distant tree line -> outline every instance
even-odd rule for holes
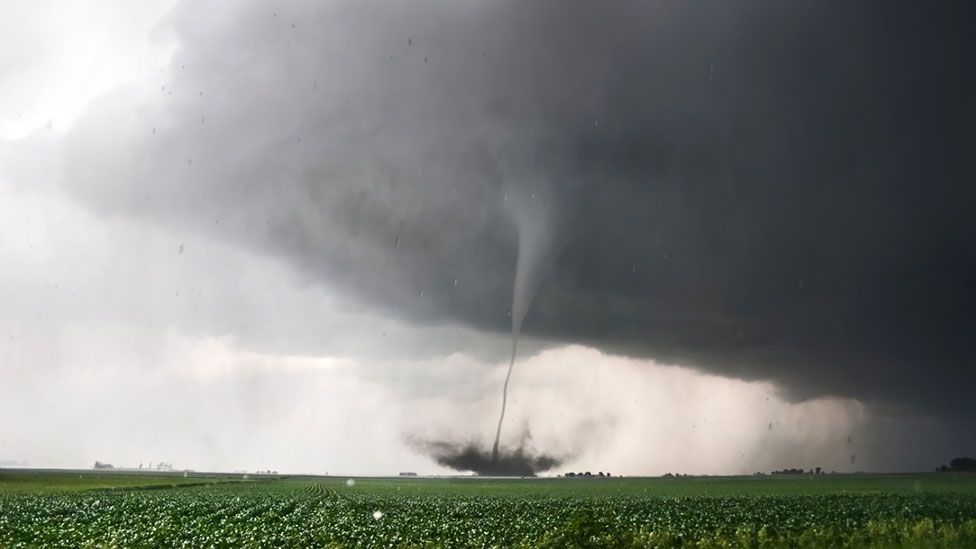
[[[770,472],[773,475],[800,475],[804,474],[817,475],[825,474],[821,467],[817,466],[816,468],[805,471],[801,468],[784,469]]]
[[[599,478],[604,477],[608,478],[612,475],[609,473],[599,472],[595,475],[588,471],[576,473],[577,472],[567,472],[564,476],[568,478],[590,478],[594,477]]]
[[[936,472],[976,472],[976,459],[968,457],[961,457],[951,460],[949,466],[943,465],[936,468]]]

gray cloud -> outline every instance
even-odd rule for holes
[[[459,4],[416,2],[258,5],[180,4],[166,23],[181,45],[159,80],[127,88],[99,101],[70,133],[65,164],[71,192],[101,213],[135,216],[240,244],[290,262],[310,279],[350,292],[363,307],[422,323],[458,322],[498,334],[507,330],[518,236],[512,213],[522,207],[552,227],[553,245],[567,243],[545,276],[523,331],[546,340],[584,342],[612,352],[657,358],[735,377],[773,379],[798,398],[832,394],[855,397],[892,409],[973,423],[974,351],[969,342],[976,303],[971,141],[967,136],[976,118],[973,72],[967,69],[973,14],[969,5],[871,7],[834,3],[665,4],[532,1]]]

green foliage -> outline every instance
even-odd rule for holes
[[[206,484],[179,488],[24,492],[3,489],[0,476],[0,547],[132,547],[155,546],[214,547],[351,546],[464,547],[663,547],[976,546],[976,489],[965,481],[955,489],[927,488],[926,479],[912,481],[917,490],[804,492],[784,493],[782,484],[754,484],[730,494],[725,479],[713,479],[716,495],[707,495],[708,482],[696,482],[697,492],[689,494],[680,486],[669,491],[645,479],[599,482],[577,481],[401,480],[360,479],[351,487],[341,479],[305,479]]]
[[[0,496],[7,494],[30,494],[81,491],[89,491],[95,489],[163,489],[178,486],[197,485],[224,481],[224,477],[206,476],[192,476],[184,477],[180,474],[159,475],[85,472],[81,473],[19,472],[9,471],[0,471]]]

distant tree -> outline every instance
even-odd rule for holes
[[[822,474],[822,470],[821,467],[817,466],[815,469],[815,473],[816,475],[820,475]]]
[[[976,459],[968,457],[961,457],[951,460],[949,465],[952,472],[976,472]]]
[[[952,459],[949,465],[942,465],[935,468],[936,472],[976,472],[976,459],[965,457]]]
[[[605,476],[604,475],[604,474],[601,470],[599,473],[598,471],[598,476],[601,477]]]
[[[565,474],[565,476],[571,478],[576,476],[576,473],[574,472],[569,472]]]
[[[801,475],[805,473],[804,469],[798,468],[789,468],[781,470],[773,471],[771,472],[775,475],[780,474],[786,474]],[[810,473],[814,472],[811,469]]]
[[[585,472],[583,476],[588,477],[592,477],[592,473],[588,471],[586,472]]]

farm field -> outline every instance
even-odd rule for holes
[[[759,477],[564,479],[474,479],[287,477],[244,480],[240,475],[190,477],[85,473],[31,473],[0,471],[0,547],[157,546],[207,547],[350,546],[500,546],[547,547],[708,546],[910,545],[976,546],[976,475],[955,474]]]

